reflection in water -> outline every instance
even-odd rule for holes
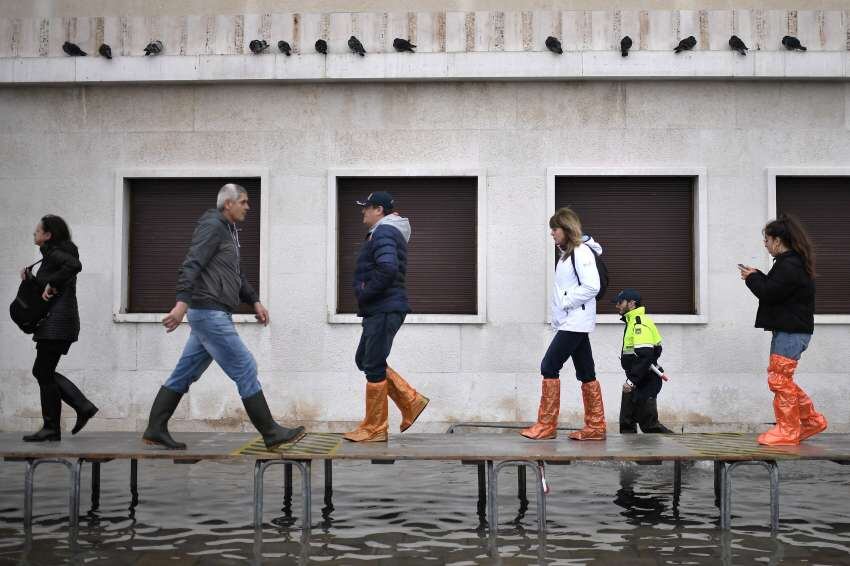
[[[266,516],[262,531],[253,530],[251,465],[236,463],[201,463],[189,466],[149,461],[139,462],[137,495],[130,493],[130,463],[117,461],[102,465],[99,505],[91,506],[90,471],[85,466],[78,536],[68,532],[66,479],[62,468],[40,468],[36,483],[33,532],[28,536],[23,529],[23,463],[0,463],[0,564],[87,564],[160,563],[172,558],[193,562],[306,564],[317,560],[333,564],[387,560],[395,564],[432,563],[487,564],[495,563],[600,564],[645,562],[655,564],[843,564],[850,553],[850,523],[845,512],[850,503],[850,476],[845,468],[826,462],[782,462],[782,506],[779,534],[769,536],[768,482],[761,470],[736,471],[733,530],[722,534],[717,527],[718,510],[713,504],[713,467],[703,463],[684,468],[682,497],[677,508],[672,501],[673,465],[641,466],[608,463],[547,467],[546,474],[552,491],[547,499],[548,533],[545,546],[538,545],[535,475],[527,477],[528,492],[518,490],[517,469],[507,467],[500,475],[499,507],[504,518],[499,530],[498,556],[489,556],[486,509],[477,488],[477,467],[447,462],[398,462],[392,466],[373,466],[365,462],[335,462],[333,469],[333,499],[327,501],[322,466],[314,466],[314,506],[322,506],[321,518],[315,517],[309,539],[302,540],[300,478],[296,473],[288,490],[285,474],[268,473],[265,494]]]

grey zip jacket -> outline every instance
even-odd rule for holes
[[[246,274],[240,270],[240,255],[238,233],[235,226],[226,220],[222,213],[216,209],[210,209],[203,214],[197,223],[189,250],[179,271],[177,286],[177,300],[187,303],[191,308],[217,310],[232,312],[243,302],[252,305],[260,300],[257,294],[248,282]]]

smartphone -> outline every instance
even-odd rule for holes
[[[737,266],[738,268],[744,270],[742,269],[747,269],[747,266],[743,265],[745,264],[738,263]]]

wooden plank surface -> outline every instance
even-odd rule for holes
[[[759,447],[755,434],[613,435],[603,442],[590,441],[584,442],[569,441],[564,433],[554,440],[535,441],[523,438],[516,433],[395,434],[385,443],[352,443],[344,440],[333,452],[321,453],[299,450],[297,445],[287,448],[282,454],[268,453],[239,454],[240,450],[259,436],[252,433],[174,433],[175,439],[189,444],[186,451],[170,451],[146,446],[137,432],[111,432],[83,433],[78,436],[66,435],[60,443],[26,443],[21,440],[22,432],[0,432],[0,457],[9,458],[169,459],[186,461],[201,460],[247,460],[285,458],[304,460],[340,459],[349,460],[462,460],[473,461],[498,460],[594,461],[721,460],[725,461],[785,459],[850,460],[850,434],[821,434],[795,447]]]

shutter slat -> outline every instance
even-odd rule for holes
[[[239,233],[241,257],[241,268],[247,275],[249,281],[259,293],[259,252],[260,178],[140,178],[130,180],[130,220],[128,313],[167,313],[174,305],[178,270],[186,255],[197,221],[206,210],[215,207],[217,194],[222,185],[233,182],[244,186],[248,192],[250,209]],[[248,313],[254,310],[243,304],[237,312]]]
[[[850,177],[795,176],[795,177],[776,177],[777,213],[787,213],[795,215],[804,225],[813,243],[817,271],[815,310],[816,314],[847,314],[850,310],[842,293],[850,276],[850,263],[847,259],[845,248],[847,219],[850,214]]]
[[[357,256],[367,230],[362,221],[361,209],[353,203],[376,191],[388,191],[394,196],[397,211],[410,220],[412,231],[411,240],[408,245],[408,257],[406,287],[413,312],[423,314],[476,314],[477,308],[477,179],[473,177],[341,177],[337,179],[338,193],[338,295],[337,313],[354,313],[358,307],[351,286]]]
[[[627,287],[638,289],[651,312],[657,314],[695,314],[693,211],[694,182],[692,177],[669,177],[641,176],[631,177],[598,176],[594,177],[556,177],[556,208],[570,206],[581,218],[584,232],[594,237],[603,247],[602,257],[608,267],[610,280],[608,294],[596,305],[599,313],[617,313],[610,299],[620,290]]]

